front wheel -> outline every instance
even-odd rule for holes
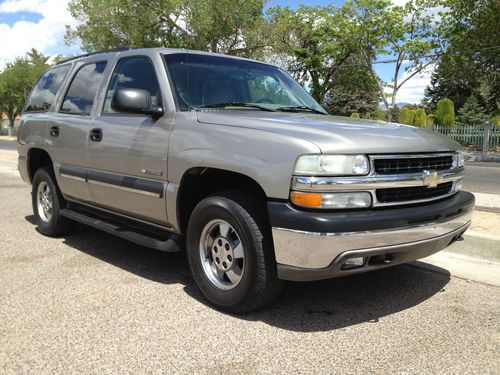
[[[269,227],[263,213],[258,210],[259,205],[252,197],[236,192],[227,192],[206,198],[196,206],[189,220],[187,234],[187,248],[189,264],[196,283],[206,298],[214,305],[223,310],[236,313],[245,313],[259,308],[270,302],[280,291],[283,282],[277,279],[276,266]]]

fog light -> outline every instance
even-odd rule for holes
[[[350,258],[345,261],[342,266],[342,269],[348,269],[355,268],[363,266],[364,262],[364,258],[362,257],[356,257],[354,258]]]

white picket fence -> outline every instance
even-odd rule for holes
[[[443,134],[462,144],[463,146],[479,150],[486,152],[491,150],[495,151],[499,151],[500,145],[500,127],[488,124],[480,125],[470,125],[458,124],[454,126],[433,125],[432,130],[438,133]]]

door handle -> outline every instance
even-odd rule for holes
[[[59,135],[59,128],[58,126],[54,126],[52,127],[51,127],[49,132],[50,136],[54,137],[58,137]]]
[[[95,128],[91,130],[89,134],[90,141],[95,142],[99,142],[101,141],[103,136],[102,129],[98,128]]]

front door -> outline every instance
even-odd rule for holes
[[[88,145],[88,164],[87,177],[92,201],[104,208],[130,216],[162,224],[167,222],[165,199],[165,193],[167,181],[167,148],[171,122],[167,117],[157,118],[146,115],[119,113],[112,110],[111,101],[114,90],[121,88],[131,88],[147,90],[151,96],[152,105],[161,105],[161,95],[156,72],[152,61],[146,56],[122,57],[116,64],[105,94],[104,103],[101,111],[95,118],[89,130]]]

